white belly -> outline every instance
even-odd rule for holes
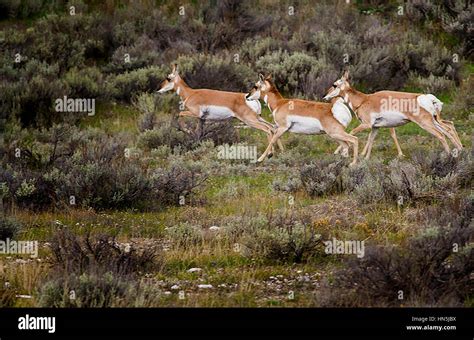
[[[347,107],[342,99],[343,98],[339,98],[334,104],[331,109],[333,116],[345,127],[347,127],[351,121],[352,118],[351,113]]]
[[[289,131],[294,133],[309,134],[320,134],[324,132],[321,124],[319,120],[315,118],[311,117],[291,115],[287,116],[287,126],[289,127]]]
[[[377,113],[371,113],[371,125],[374,127],[395,127],[400,126],[405,124],[409,121],[407,117],[402,113],[398,111],[384,111]]]
[[[234,112],[228,108],[224,106],[210,105],[204,105],[200,107],[200,117],[209,120],[220,120],[227,119],[233,117],[234,117]]]

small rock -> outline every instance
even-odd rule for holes
[[[200,268],[191,268],[186,272],[191,273],[195,273],[200,272],[203,270]]]
[[[174,285],[170,288],[173,290],[177,290],[180,289],[180,286],[178,285]]]
[[[208,229],[211,231],[218,231],[221,229],[217,226],[212,226]]]
[[[214,287],[210,284],[199,284],[198,287],[200,289],[211,289]]]
[[[166,291],[165,290],[164,295],[170,295],[173,294],[169,291]]]

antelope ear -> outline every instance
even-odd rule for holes
[[[272,80],[272,75],[270,74],[268,74],[265,79],[266,80]]]
[[[260,73],[259,76],[259,80],[263,82],[265,80],[265,76],[264,78],[263,74]]]
[[[176,76],[178,74],[179,70],[179,66],[178,64],[174,64],[174,67],[173,72]]]
[[[345,70],[344,75],[343,73],[343,78],[346,80],[350,79],[349,78],[349,70]]]

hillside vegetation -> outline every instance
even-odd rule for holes
[[[467,1],[413,1],[400,7],[397,1],[314,2],[244,1],[15,1],[1,0],[0,9],[0,240],[38,240],[40,256],[0,255],[0,306],[95,307],[204,306],[208,307],[255,306],[473,306],[474,166],[473,133],[474,122],[473,33],[474,7]],[[443,119],[453,120],[465,149],[447,155],[437,140],[412,123],[396,128],[405,157],[399,159],[387,129],[380,132],[370,159],[349,168],[347,159],[332,154],[338,145],[328,137],[287,134],[282,138],[285,149],[261,164],[218,157],[219,145],[255,145],[260,156],[268,141],[262,132],[241,126],[237,121],[207,122],[200,131],[194,119],[184,119],[187,130],[178,125],[179,99],[175,94],[156,94],[172,63],[179,64],[182,76],[191,87],[248,92],[258,79],[258,73],[270,73],[284,96],[320,100],[346,67],[350,70],[352,85],[367,93],[385,89],[435,94],[443,103]],[[325,242],[332,239],[365,241],[364,256],[327,254]],[[55,111],[55,100],[65,97],[95,99],[95,114]],[[367,133],[358,134],[360,146],[366,143]],[[267,106],[261,116],[272,122]],[[360,124],[354,118],[348,130]]]

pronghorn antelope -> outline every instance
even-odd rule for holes
[[[261,106],[259,100],[248,100],[244,93],[228,92],[206,89],[193,89],[188,86],[180,76],[178,72],[178,65],[174,64],[172,71],[162,83],[158,92],[163,93],[171,90],[176,92],[181,98],[187,110],[179,112],[179,116],[186,116],[198,118],[202,124],[205,120],[222,120],[234,117],[240,120],[249,126],[263,131],[266,133],[269,141],[273,138],[273,125],[269,123],[260,117],[261,111]],[[279,148],[284,149],[280,143]]]
[[[370,156],[374,140],[378,132],[378,128],[390,128],[390,132],[397,148],[398,156],[404,156],[399,145],[394,128],[410,122],[414,122],[440,140],[446,152],[450,151],[449,147],[444,136],[445,134],[457,148],[461,149],[462,145],[452,121],[441,120],[440,114],[443,103],[431,94],[421,94],[391,91],[382,91],[371,94],[365,94],[358,91],[351,87],[348,81],[349,74],[347,70],[342,77],[336,81],[328,91],[324,99],[327,100],[340,97],[348,104],[362,122],[360,125],[350,132],[351,136],[366,129],[371,129],[368,140],[362,152],[367,160]],[[335,152],[339,152],[339,147]]]
[[[259,80],[246,98],[250,100],[262,98],[268,106],[272,113],[276,126],[276,130],[274,135],[267,148],[257,161],[262,162],[271,151],[274,143],[287,131],[305,134],[321,134],[326,133],[340,144],[347,153],[350,143],[354,148],[354,153],[351,165],[357,163],[358,147],[358,141],[357,137],[347,134],[345,129],[351,120],[351,113],[341,99],[335,101],[334,105],[327,103],[323,103],[297,99],[284,99],[273,83],[270,76],[265,77],[260,74]]]

